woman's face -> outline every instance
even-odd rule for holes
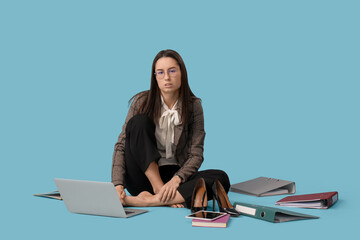
[[[155,69],[156,79],[160,90],[163,95],[166,94],[176,94],[178,93],[181,86],[181,73],[180,68],[176,60],[172,58],[168,57],[163,57],[159,59],[158,60],[155,65]]]

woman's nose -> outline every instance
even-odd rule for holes
[[[164,76],[164,80],[169,80],[170,78],[169,73],[167,72],[163,73],[166,74]]]

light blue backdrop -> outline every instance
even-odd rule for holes
[[[146,239],[222,238],[257,239],[315,239],[340,239],[345,233],[349,236],[357,233],[359,189],[358,170],[360,136],[359,91],[360,38],[359,31],[359,1],[89,1],[0,1],[0,24],[1,184],[1,239],[76,239]],[[149,213],[129,219],[119,219],[69,214],[62,202],[32,197],[33,193],[55,190],[54,177],[102,181],[110,181],[111,161],[114,146],[128,110],[127,102],[135,93],[149,88],[152,61],[157,52],[168,48],[175,49],[182,55],[188,69],[191,88],[203,101],[206,128],[205,161],[201,169],[218,168],[225,170],[233,183],[261,176],[265,176],[295,181],[299,194],[338,190],[340,201],[329,210],[290,209],[319,216],[321,219],[274,224],[245,217],[231,219],[228,229],[191,228],[191,221],[183,217],[189,213],[188,209],[148,208]],[[230,201],[242,201],[271,206],[283,196],[259,198],[230,193]]]

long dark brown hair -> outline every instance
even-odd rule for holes
[[[131,102],[136,96],[140,95],[144,95],[146,99],[140,107],[137,113],[144,114],[151,118],[155,122],[160,118],[161,110],[161,103],[160,90],[156,80],[155,71],[155,66],[157,62],[160,58],[167,57],[173,58],[178,64],[180,68],[181,74],[181,86],[179,90],[179,99],[181,102],[181,119],[183,124],[188,123],[191,115],[191,111],[190,107],[192,102],[196,97],[191,90],[188,81],[187,71],[183,60],[179,53],[173,50],[167,49],[159,52],[155,57],[152,64],[151,77],[151,81],[150,90],[145,91],[138,94],[131,98],[129,102]]]

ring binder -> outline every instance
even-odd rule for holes
[[[275,223],[290,221],[297,220],[312,219],[316,219],[320,217],[290,211],[269,207],[251,204],[238,202],[235,202],[234,205],[236,210],[242,214],[246,216],[248,216],[262,220],[263,220]]]
[[[259,177],[254,179],[239,183],[231,185],[230,191],[245,194],[261,197],[264,196],[270,196],[284,194],[291,194],[295,193],[295,182],[278,179],[271,178],[265,177]]]

